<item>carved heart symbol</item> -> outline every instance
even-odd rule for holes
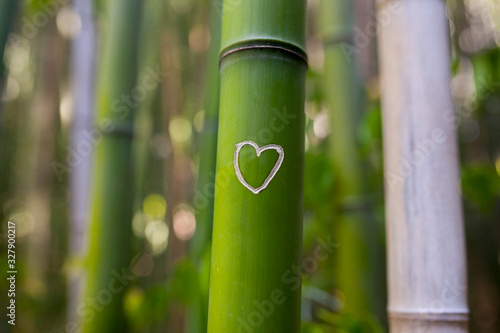
[[[236,149],[234,155],[234,166],[237,177],[240,182],[253,193],[257,194],[266,188],[279,170],[284,159],[284,150],[280,145],[272,144],[260,147],[253,141],[248,140],[239,143],[235,145]],[[261,153],[267,150],[276,150],[279,155],[278,159],[275,165],[268,176],[260,187],[256,188],[253,187],[246,182],[241,173],[238,160],[239,154],[243,146],[250,145],[255,149],[258,158],[261,154]]]

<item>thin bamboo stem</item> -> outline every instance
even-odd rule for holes
[[[27,242],[28,246],[28,265],[31,279],[47,284],[48,293],[54,291],[52,282],[58,278],[51,275],[51,269],[58,265],[50,259],[52,250],[58,245],[59,235],[55,230],[57,218],[53,214],[52,207],[61,187],[56,185],[56,177],[52,166],[57,157],[57,134],[59,117],[58,110],[60,99],[59,91],[62,78],[63,68],[62,64],[64,45],[64,41],[57,31],[55,20],[50,20],[43,34],[44,40],[40,64],[38,66],[38,72],[32,105],[33,141],[29,143],[34,146],[33,157],[31,164],[33,175],[27,197],[27,208],[34,218],[34,227]],[[42,331],[48,329],[44,322],[47,316],[52,315],[47,312],[37,313],[34,319],[36,327]],[[53,197],[46,194],[53,193]]]
[[[11,32],[14,21],[16,17],[18,5],[19,1],[15,0],[0,0],[0,96],[2,95],[5,78],[5,69],[3,61],[4,53],[6,45],[8,40],[9,34]]]
[[[92,191],[90,241],[87,274],[85,313],[83,332],[125,332],[127,326],[123,311],[123,291],[135,277],[129,270],[131,251],[130,245],[133,198],[132,164],[131,156],[133,116],[137,103],[132,100],[136,85],[137,67],[137,49],[141,8],[142,1],[130,0],[112,0],[107,3],[107,35],[103,45],[99,82],[97,114],[97,125],[100,131],[100,139],[96,147]],[[123,99],[128,97],[129,102]]]
[[[92,3],[90,0],[75,0],[73,6],[81,21],[81,30],[74,40],[72,47],[72,60],[73,84],[75,106],[71,136],[71,145],[80,162],[75,165],[70,175],[70,203],[69,250],[69,256],[74,259],[81,259],[85,250],[85,237],[89,212],[89,200],[92,158],[92,150],[88,150],[88,146],[93,146],[89,135],[93,130],[95,77],[95,61],[96,41]],[[78,269],[76,272],[70,272],[68,279],[68,318],[73,321],[77,319],[78,304],[80,303],[83,283],[83,273]]]
[[[190,254],[198,270],[199,298],[190,311],[189,332],[196,333],[203,333],[207,331],[208,313],[209,280],[211,243],[213,224],[217,139],[218,127],[220,85],[220,78],[218,65],[221,33],[221,18],[213,9],[211,13],[210,32],[211,40],[207,56],[205,84],[206,88],[204,101],[205,109],[203,129],[200,138],[200,156],[199,173],[196,191],[192,202],[196,212],[196,232],[190,245]],[[217,3],[222,3],[222,0],[217,0]]]
[[[344,296],[344,310],[361,317],[376,313],[377,276],[376,272],[377,254],[375,231],[374,224],[370,220],[362,162],[358,154],[359,146],[356,134],[363,105],[360,82],[357,69],[357,59],[354,53],[348,56],[344,51],[345,46],[353,47],[353,6],[350,0],[335,1],[323,0],[320,7],[321,25],[321,32],[324,43],[325,56],[324,65],[324,76],[325,95],[329,110],[331,129],[330,139],[331,153],[335,169],[339,176],[338,187],[336,194],[340,209],[340,217],[336,224],[337,241],[342,245],[337,254],[338,285]]]
[[[211,17],[211,27],[210,31],[211,41],[207,57],[206,82],[205,102],[204,100],[205,109],[203,129],[200,138],[200,162],[198,182],[193,204],[197,212],[197,230],[191,246],[191,252],[194,257],[199,259],[206,250],[206,246],[210,244],[213,220],[213,207],[214,195],[217,140],[218,127],[220,84],[219,69],[218,65],[219,59],[221,28],[221,18],[213,11]]]

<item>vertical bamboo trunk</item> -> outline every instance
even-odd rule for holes
[[[464,235],[460,196],[457,149],[453,108],[449,89],[450,69],[448,42],[444,2],[433,0],[416,1],[380,1],[378,10],[380,33],[380,54],[382,81],[383,126],[384,132],[387,228],[388,274],[390,328],[392,332],[467,332],[468,313],[466,296],[467,290]]]
[[[27,267],[30,273],[26,282],[29,286],[35,281],[47,285],[47,293],[51,295],[54,291],[51,279],[52,268],[57,267],[51,260],[51,250],[57,246],[57,241],[52,242],[57,236],[55,219],[50,208],[54,202],[54,192],[56,179],[52,165],[56,158],[56,149],[60,96],[59,91],[63,72],[62,59],[64,59],[64,41],[57,31],[55,20],[50,20],[38,41],[41,44],[31,44],[41,47],[42,52],[37,70],[37,83],[33,92],[32,109],[33,137],[30,143],[33,147],[31,164],[33,175],[29,189],[27,200],[27,208],[34,218],[34,224],[27,243],[29,247]],[[24,331],[33,322],[35,327],[42,331],[47,330],[46,324],[54,313],[46,312],[34,313],[34,320],[20,330]],[[34,296],[40,301],[44,301],[44,295],[36,292]],[[30,178],[25,173],[22,177]]]
[[[211,28],[210,32],[211,40],[207,56],[206,82],[205,101],[204,99],[205,111],[203,129],[200,138],[200,162],[198,182],[193,204],[197,212],[197,230],[191,246],[191,253],[196,258],[200,258],[206,250],[206,246],[210,244],[213,220],[213,207],[215,174],[219,109],[220,83],[218,62],[219,60],[221,25],[221,18],[213,11],[211,17]],[[219,3],[223,0],[217,0]]]
[[[164,111],[161,104],[163,82],[166,78],[160,64],[160,40],[161,34],[164,29],[165,17],[165,0],[151,0],[144,2],[140,35],[138,84],[145,88],[145,92],[141,98],[136,100],[138,104],[137,116],[134,121],[134,135],[132,151],[134,158],[134,214],[140,213],[145,214],[151,218],[151,211],[143,207],[153,193],[165,197],[164,169],[166,160],[169,160],[167,144],[163,139],[164,129],[163,117]],[[167,279],[167,251],[158,253],[158,245],[143,239],[135,242],[134,247],[145,251],[154,253],[154,269],[135,284],[136,287],[147,290],[156,285],[161,284]],[[161,321],[152,323],[147,330],[148,333],[167,332],[166,325],[169,319],[166,315]],[[156,213],[154,219],[163,223],[167,219],[164,211]],[[156,77],[151,76],[151,71],[155,72]]]
[[[171,119],[182,110],[184,90],[182,84],[183,83],[180,67],[175,65],[182,62],[178,53],[180,49],[175,41],[176,30],[174,20],[169,20],[166,25],[161,37],[162,43],[162,51],[160,59],[161,67],[169,73],[163,84],[161,93],[163,109],[163,117],[164,128],[169,129]],[[165,165],[165,176],[166,200],[168,205],[166,218],[169,223],[170,231],[168,237],[168,244],[166,265],[167,277],[172,276],[176,266],[176,262],[183,254],[185,242],[177,238],[173,230],[173,207],[177,206],[181,200],[179,193],[182,188],[183,182],[180,177],[176,177],[175,163],[177,163],[178,157],[174,150],[174,146],[168,129],[165,133],[166,144],[170,149]],[[166,332],[183,331],[185,323],[185,317],[183,312],[179,305],[172,302],[169,307],[167,317],[168,319]]]
[[[144,4],[143,13],[143,22],[140,34],[141,41],[139,55],[139,83],[151,78],[150,71],[156,71],[158,77],[154,77],[151,83],[144,85],[145,93],[137,100],[139,112],[134,122],[135,134],[133,145],[135,182],[135,189],[134,210],[141,210],[146,196],[151,193],[158,193],[164,196],[164,183],[157,177],[162,173],[156,171],[163,167],[163,163],[151,155],[151,141],[155,135],[163,131],[161,121],[161,108],[159,108],[161,85],[163,79],[159,63],[160,51],[158,46],[163,25],[164,13],[164,2],[160,0],[154,0]]]
[[[220,82],[218,62],[219,57],[221,30],[221,17],[212,9],[210,33],[211,39],[207,57],[205,85],[206,87],[204,103],[205,107],[204,124],[200,139],[200,156],[199,173],[196,192],[193,199],[193,204],[196,211],[197,229],[190,246],[190,254],[193,259],[198,270],[199,291],[199,298],[191,310],[191,317],[189,323],[189,332],[196,332],[203,333],[207,331],[209,285],[210,255],[213,221],[217,140],[220,90],[219,89]],[[219,4],[223,0],[216,0]]]
[[[14,20],[16,17],[18,2],[17,0],[0,0],[0,96],[1,96],[3,89],[5,78],[5,68],[3,63],[5,47],[7,43],[9,35],[11,31]]]
[[[300,332],[300,318],[302,207],[304,138],[304,83],[307,64],[304,50],[305,28],[305,0],[284,1],[248,0],[237,2],[226,0],[224,4],[220,65],[221,87],[212,259],[211,269],[208,332]],[[271,144],[282,146],[284,154],[279,156],[275,151],[265,151],[257,158],[255,146],[241,146],[241,155],[235,157],[236,145],[250,139],[260,147]],[[261,185],[283,157],[282,164],[266,188],[256,194],[242,184],[246,181],[255,189]],[[244,180],[240,181],[236,173],[239,168]]]
[[[95,50],[96,46],[92,0],[75,0],[73,4],[75,12],[79,15],[81,22],[81,30],[74,40],[72,46],[72,64],[74,100],[74,112],[71,139],[72,151],[76,152],[80,162],[75,165],[70,177],[70,200],[69,255],[75,259],[80,259],[84,255],[85,232],[88,219],[90,182],[92,157],[93,145],[88,136],[93,131],[95,75]],[[78,305],[81,299],[83,273],[78,269],[68,275],[68,316],[70,320],[76,320]]]
[[[353,19],[353,6],[350,0],[333,1],[323,0],[320,7],[321,21],[321,31],[324,43],[325,56],[324,65],[324,75],[325,95],[328,106],[331,126],[330,143],[334,166],[339,176],[338,190],[336,193],[341,215],[336,227],[337,241],[342,244],[337,255],[338,285],[344,296],[345,310],[360,317],[375,312],[376,272],[375,262],[377,262],[374,224],[370,223],[367,208],[366,189],[363,184],[364,173],[358,153],[357,127],[360,116],[360,111],[363,106],[359,79],[356,66],[357,60],[354,54],[347,56],[343,48],[352,43]]]
[[[100,69],[97,112],[97,125],[101,133],[96,148],[92,190],[90,242],[87,274],[85,311],[83,332],[125,332],[127,327],[123,311],[123,291],[134,277],[128,269],[130,262],[131,225],[133,198],[132,190],[133,186],[132,175],[131,147],[134,111],[137,106],[133,97],[136,90],[138,36],[141,5],[142,1],[132,0],[110,0],[107,4],[107,34],[104,42]],[[122,99],[128,97],[129,103]]]
[[[377,75],[377,44],[375,39],[372,39],[368,45],[358,50],[359,52],[355,53],[359,70],[359,75],[362,81],[366,83],[374,79]],[[375,4],[373,0],[356,0],[351,2],[354,9],[354,26],[363,28],[373,23],[374,19]]]

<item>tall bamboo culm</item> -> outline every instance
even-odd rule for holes
[[[126,104],[121,101],[123,95],[130,95],[136,85],[137,67],[137,50],[140,15],[142,1],[132,0],[109,0],[107,4],[106,34],[103,46],[99,76],[97,102],[97,114],[96,125],[100,132],[95,151],[95,160],[93,172],[89,257],[87,263],[86,302],[85,315],[82,319],[84,325],[83,332],[125,332],[127,327],[123,311],[123,301],[124,290],[133,277],[129,269],[131,257],[131,229],[133,193],[131,150],[134,108],[132,103]]]
[[[188,333],[203,333],[207,331],[209,283],[210,259],[211,243],[213,224],[216,159],[218,124],[220,87],[219,70],[219,59],[221,28],[221,17],[215,10],[211,10],[210,25],[210,44],[207,56],[205,84],[206,88],[204,99],[205,112],[203,129],[199,140],[200,148],[200,159],[199,174],[197,184],[197,192],[193,203],[196,210],[197,230],[190,244],[190,254],[198,271],[199,299],[190,311],[190,319],[188,323]],[[216,0],[216,4],[221,5],[223,0]]]
[[[454,115],[450,92],[450,57],[444,1],[426,0],[422,1],[380,1],[378,8],[380,34],[380,56],[385,162],[388,273],[388,308],[391,332],[412,332],[455,333],[468,331],[467,289],[464,230],[459,186],[458,155],[454,122]]]
[[[81,20],[81,30],[72,43],[72,83],[74,92],[75,104],[71,137],[72,148],[76,151],[81,150],[83,145],[88,144],[87,134],[92,132],[95,103],[94,93],[95,89],[95,62],[96,40],[94,25],[94,12],[91,0],[76,0],[72,3]],[[69,237],[69,254],[72,259],[79,260],[84,255],[86,230],[89,216],[89,199],[92,159],[91,153],[84,154],[80,163],[76,165],[70,176],[70,214]],[[73,320],[77,319],[78,304],[82,301],[81,296],[83,281],[81,272],[78,268],[76,271],[70,270],[68,278],[68,319]]]
[[[221,33],[221,18],[215,10],[211,14],[210,45],[207,56],[206,73],[206,89],[204,99],[204,105],[205,109],[203,129],[199,140],[200,150],[200,161],[199,174],[194,204],[197,209],[197,230],[192,242],[190,251],[193,256],[199,260],[210,243],[211,239],[213,220],[213,203],[216,160],[220,89],[219,66],[220,37]],[[219,3],[222,4],[222,0],[215,0]]]
[[[304,155],[304,83],[307,66],[304,48],[306,3],[302,0],[247,0],[235,2],[228,0],[224,2],[222,30],[220,70],[221,88],[214,221],[210,289],[208,332],[300,332],[300,301],[301,279],[293,270],[301,265],[303,168]],[[237,179],[234,165],[235,145],[250,139],[260,147],[270,144],[280,145],[285,153],[281,166],[267,187],[256,195]],[[247,145],[242,147],[237,163],[245,180],[254,188],[261,185],[279,160],[276,151],[265,151],[258,159],[254,147]]]
[[[0,64],[0,96],[3,89],[5,78],[5,70],[3,61],[5,48],[8,41],[9,34],[12,30],[12,26],[16,17],[18,5],[18,0],[0,0]]]
[[[338,285],[344,296],[344,311],[364,317],[375,312],[376,276],[377,251],[374,223],[370,219],[368,209],[363,169],[358,153],[359,147],[357,136],[357,129],[363,106],[360,81],[358,75],[356,53],[347,54],[343,48],[353,43],[353,5],[351,0],[332,1],[322,0],[320,10],[320,29],[324,44],[325,55],[324,64],[324,77],[325,95],[327,100],[332,131],[330,135],[330,148],[335,170],[339,177],[336,199],[340,207],[340,217],[335,226],[337,241],[342,244],[337,255],[337,269]]]

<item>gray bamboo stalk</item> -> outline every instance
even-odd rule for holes
[[[92,150],[88,150],[88,146],[92,146],[92,142],[89,136],[93,129],[95,76],[95,60],[96,40],[92,0],[74,0],[73,7],[81,22],[81,29],[72,44],[72,86],[74,97],[74,111],[71,135],[71,150],[77,153],[80,159],[70,174],[70,215],[69,238],[69,254],[71,258],[78,259],[83,255],[85,247],[85,233],[89,212],[89,195],[91,178]],[[70,273],[68,277],[68,318],[76,321],[77,307],[79,303],[82,286],[82,278],[81,269]]]
[[[468,331],[467,287],[464,233],[459,184],[458,157],[453,109],[449,87],[450,77],[449,46],[444,1],[426,0],[422,1],[379,1],[378,8],[380,36],[380,60],[382,80],[381,88],[382,94],[385,164],[389,303],[388,308],[391,332],[416,332],[451,333]]]

